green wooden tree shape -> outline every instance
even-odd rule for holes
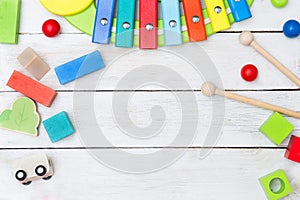
[[[32,136],[36,136],[38,135],[38,131],[37,129],[39,125],[40,119],[39,115],[36,110],[36,106],[34,102],[30,99],[26,97],[21,97],[16,100],[13,104],[11,109],[7,109],[2,112],[0,116],[0,128],[1,128],[27,134]]]

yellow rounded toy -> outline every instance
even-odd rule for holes
[[[92,0],[40,0],[41,4],[49,11],[57,15],[64,16],[74,15],[81,12],[91,5],[91,3],[94,1]]]

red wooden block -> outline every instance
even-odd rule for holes
[[[48,107],[50,107],[57,94],[55,91],[32,79],[15,70],[8,81],[6,85],[30,98]]]
[[[158,1],[156,0],[140,0],[140,18],[139,39],[139,47],[142,49],[156,49],[158,45]]]
[[[293,161],[298,162],[300,163],[300,137],[299,137],[292,135],[289,142],[287,149],[284,156],[288,159]]]
[[[201,4],[199,0],[182,0],[187,27],[189,38],[190,41],[193,42],[200,41],[208,39],[207,38],[205,27],[204,17],[203,17]]]

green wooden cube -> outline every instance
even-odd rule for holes
[[[260,128],[259,130],[265,135],[272,141],[276,144],[278,145],[281,144],[284,139],[293,131],[294,127],[290,122],[285,119],[282,115],[277,112],[274,112],[268,119]]]
[[[269,200],[277,200],[282,198],[288,195],[293,192],[293,190],[286,176],[285,172],[281,169],[262,177],[259,179],[260,183],[264,190]]]
[[[20,11],[21,1],[19,0],[0,0],[0,43],[17,44],[18,42],[19,21],[20,19]]]

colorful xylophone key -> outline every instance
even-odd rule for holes
[[[182,0],[184,10],[186,21],[189,38],[190,41],[200,41],[205,40],[208,38],[207,37],[205,29],[204,17],[203,17],[201,4],[199,0]]]
[[[163,23],[164,31],[164,41],[165,45],[169,46],[174,45],[178,45],[182,44],[182,39],[180,15],[180,8],[179,1],[177,0],[161,0],[162,14]]]
[[[213,32],[216,32],[228,29],[230,28],[230,25],[226,11],[225,5],[223,0],[213,0],[215,1],[209,0],[205,0],[206,7],[210,20],[212,26]]]
[[[118,0],[118,9],[117,13],[118,19],[117,17],[116,34],[116,41],[115,46],[120,47],[124,47],[129,48],[133,47],[134,36],[135,10],[136,4],[136,0]]]
[[[109,44],[110,40],[112,24],[113,21],[115,4],[116,0],[98,0],[96,13],[95,20],[92,42],[95,43],[105,44]]]
[[[140,0],[140,10],[139,14],[140,19],[139,38],[139,47],[142,49],[156,49],[158,45],[158,1],[156,0]]]
[[[249,7],[246,0],[228,0],[228,3],[230,7],[232,14],[234,18],[235,22],[238,22],[252,17],[252,15],[250,11]]]

